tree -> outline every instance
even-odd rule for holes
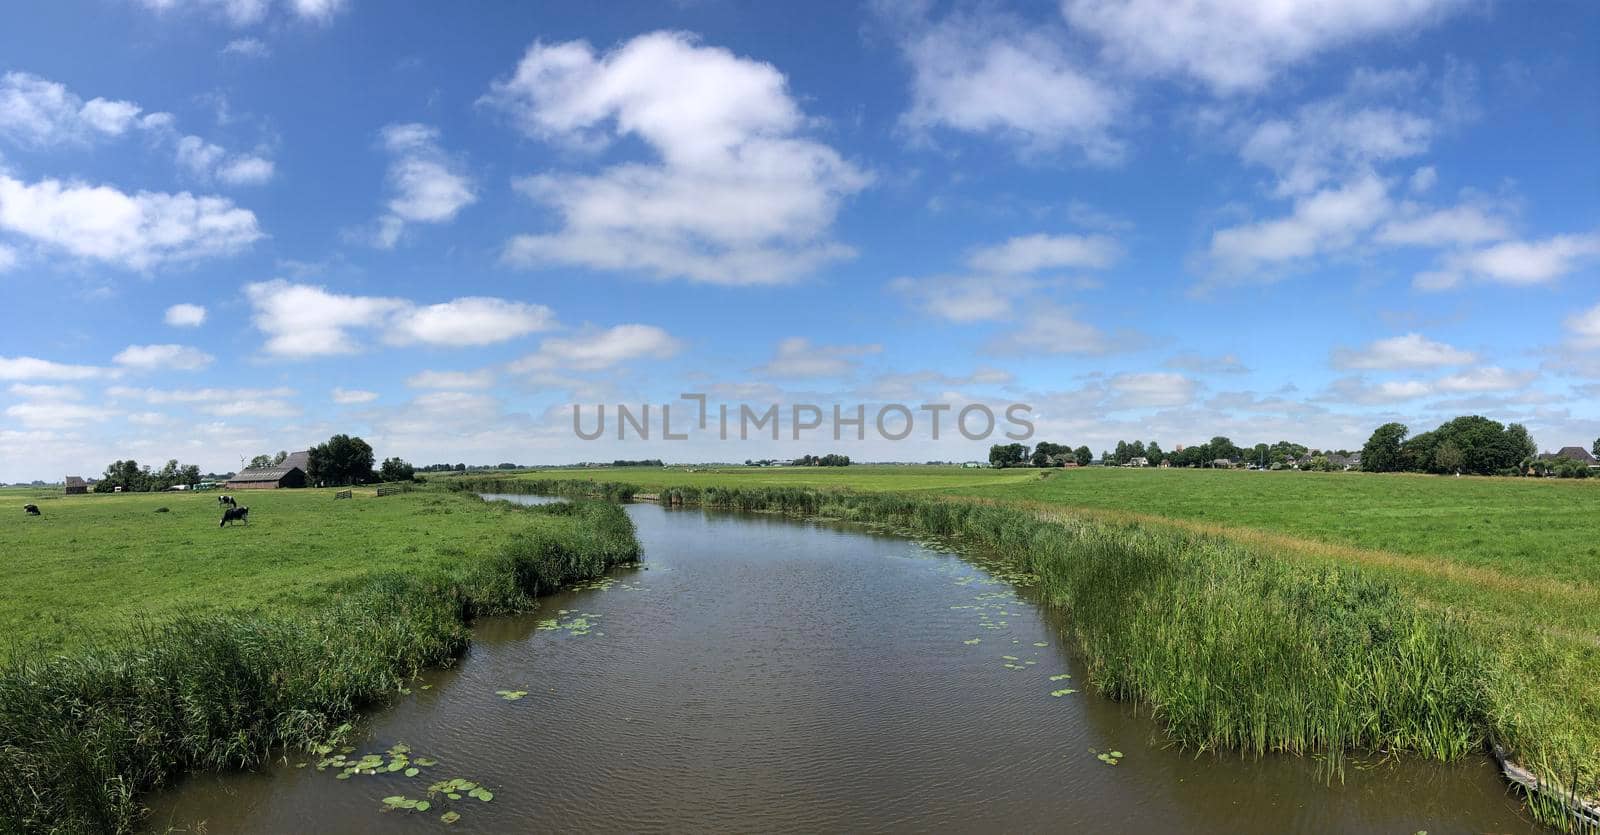
[[[1019,443],[1003,444],[992,445],[990,452],[989,459],[991,466],[998,468],[1021,466],[1027,461],[1029,454],[1029,447]]]
[[[273,456],[272,463],[274,466],[282,464],[287,459],[288,455],[287,451],[280,450]]]
[[[1446,440],[1435,449],[1435,459],[1434,463],[1436,468],[1445,472],[1459,475],[1465,463],[1465,457],[1459,446],[1452,440]]]
[[[269,467],[273,465],[272,456],[265,454],[261,454],[253,457],[249,462],[247,467],[252,469]]]
[[[1145,455],[1153,465],[1159,465],[1164,456],[1164,452],[1156,441],[1152,440],[1145,445]]]
[[[1073,451],[1074,459],[1079,466],[1088,466],[1093,459],[1091,450],[1085,445],[1081,445]],[[1600,444],[1599,440],[1596,444]]]
[[[1591,451],[1595,456],[1600,457],[1600,438],[1597,438],[1592,446]]]
[[[1404,469],[1405,462],[1402,453],[1402,446],[1409,429],[1404,425],[1396,422],[1382,425],[1373,432],[1361,451],[1361,465],[1363,470],[1370,472],[1392,472]]]
[[[309,450],[308,477],[312,484],[342,486],[367,482],[372,476],[374,457],[372,449],[362,438],[337,433],[324,443],[313,447]]]
[[[1232,459],[1239,456],[1241,451],[1230,439],[1224,436],[1215,436],[1208,445],[1211,459]]]
[[[409,463],[398,457],[392,457],[384,460],[379,471],[381,480],[385,482],[410,481],[415,477],[415,468]]]
[[[1031,459],[1032,467],[1055,467],[1065,463],[1065,459],[1073,454],[1071,448],[1065,445],[1046,442],[1041,442],[1035,446]]]

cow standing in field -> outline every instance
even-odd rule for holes
[[[42,515],[38,507],[33,504],[28,504],[24,506],[25,514],[32,516],[40,516]]]
[[[235,499],[228,495],[220,495],[218,499],[219,504],[232,507],[237,507],[237,503]]]
[[[223,527],[234,521],[238,521],[248,525],[248,507],[230,507],[225,510],[221,521],[218,527]]]

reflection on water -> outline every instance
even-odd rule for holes
[[[534,615],[478,623],[473,648],[457,668],[430,674],[393,705],[362,722],[347,763],[401,744],[410,752],[404,769],[337,779],[343,769],[290,760],[261,774],[199,775],[154,802],[153,830],[204,825],[206,832],[393,832],[914,830],[1155,832],[1382,832],[1535,831],[1487,763],[1378,765],[1351,769],[1344,784],[1321,783],[1311,760],[1198,756],[1167,749],[1147,716],[1096,696],[1060,639],[1064,623],[1001,580],[953,555],[864,530],[763,516],[630,506],[647,554],[643,568],[618,571],[608,581],[548,598]],[[478,784],[493,800],[434,793],[428,787],[454,779]],[[405,808],[395,799],[430,799],[425,813]]]

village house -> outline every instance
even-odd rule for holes
[[[89,491],[89,484],[83,478],[76,476],[66,476],[64,480],[64,491],[65,495],[72,495],[87,494]]]
[[[289,454],[283,462],[265,467],[246,468],[228,480],[225,486],[228,490],[303,488],[308,485],[308,476],[309,450]]]
[[[1544,453],[1537,457],[1540,461],[1553,462],[1560,459],[1565,459],[1579,462],[1591,468],[1600,467],[1600,462],[1587,450],[1580,446],[1569,446],[1561,448],[1557,453]]]

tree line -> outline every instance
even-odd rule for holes
[[[1374,472],[1419,472],[1441,474],[1518,475],[1541,468],[1536,445],[1523,425],[1515,423],[1505,425],[1485,417],[1473,415],[1454,418],[1433,430],[1408,437],[1409,427],[1399,423],[1388,423],[1376,429],[1362,449],[1362,469]],[[1587,477],[1587,467],[1579,467]]]

